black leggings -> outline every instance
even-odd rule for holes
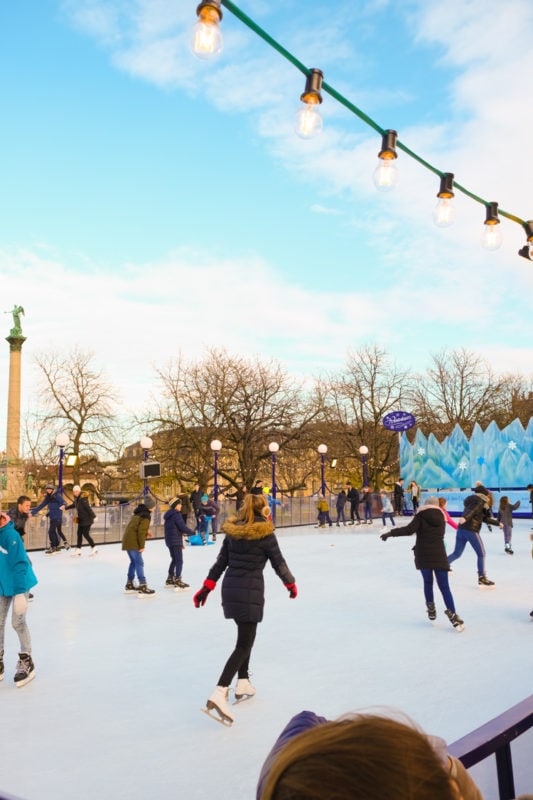
[[[218,686],[229,687],[235,674],[238,673],[238,678],[247,678],[250,657],[255,638],[258,623],[247,622],[245,623],[237,623],[238,632],[236,645],[225,666],[217,684]]]
[[[95,544],[89,532],[92,524],[86,525],[78,524],[77,533],[77,548],[80,549],[82,548],[82,541],[84,537],[86,539],[90,546],[94,548]]]

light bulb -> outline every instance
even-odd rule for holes
[[[441,197],[443,198],[439,198],[438,202],[433,212],[433,219],[435,224],[439,227],[445,228],[450,226],[454,223],[456,211],[451,198]]]
[[[385,159],[379,158],[376,168],[373,174],[373,179],[375,187],[380,191],[385,192],[392,190],[397,185],[399,178],[399,173],[394,159]]]
[[[193,26],[191,47],[194,54],[201,60],[209,60],[217,57],[222,52],[223,44],[223,39],[219,24],[220,17],[214,8],[208,6],[202,9],[199,19]]]
[[[323,128],[323,121],[318,109],[318,103],[306,103],[296,112],[295,131],[298,136],[303,139],[310,139],[320,134]]]
[[[482,246],[489,251],[493,251],[498,249],[501,247],[503,239],[499,224],[485,224],[482,239]]]

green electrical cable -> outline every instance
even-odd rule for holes
[[[307,67],[234,4],[231,0],[219,0],[223,6],[306,76],[311,73],[311,69]],[[386,130],[379,125],[360,109],[331,86],[324,81],[322,85],[323,90],[381,135],[385,134]],[[395,146],[427,169],[440,177],[444,176],[444,172],[435,167],[405,145],[398,139]],[[453,185],[457,190],[479,203],[487,207],[489,202],[478,196],[461,185],[454,180]],[[526,222],[515,215],[498,208],[498,214],[523,226]]]

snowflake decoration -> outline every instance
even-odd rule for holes
[[[426,452],[424,448],[423,447],[419,447],[417,450],[417,455],[422,456],[424,456]]]
[[[508,449],[512,451],[515,451],[517,448],[517,444],[515,441],[511,440],[508,444]]]
[[[458,469],[462,471],[465,471],[468,467],[468,466],[467,462],[463,461],[461,461],[458,465]]]

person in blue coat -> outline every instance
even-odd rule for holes
[[[45,487],[45,495],[40,504],[30,511],[33,517],[46,506],[48,507],[50,548],[45,551],[46,555],[51,555],[60,552],[60,538],[63,542],[63,545],[67,550],[70,549],[66,539],[62,531],[62,513],[65,508],[65,502],[60,490],[56,491],[53,483],[47,483]]]
[[[225,573],[222,585],[222,604],[225,618],[234,620],[237,626],[237,640],[235,648],[226,663],[214,690],[208,699],[205,711],[224,724],[233,724],[233,714],[228,703],[229,687],[236,673],[238,678],[235,694],[237,700],[245,699],[254,695],[255,691],[249,680],[249,663],[258,623],[262,621],[265,600],[263,571],[268,560],[287,589],[292,600],[298,595],[295,579],[284,559],[275,536],[267,499],[264,495],[251,494],[246,496],[242,507],[238,513],[223,523],[222,530],[226,535],[215,563],[211,568],[202,588],[194,595],[194,603],[197,608],[204,605],[210,592],[214,589],[219,578]]]
[[[174,588],[175,591],[184,591],[190,589],[189,585],[182,580],[183,556],[183,536],[194,536],[195,532],[187,527],[185,523],[181,512],[182,506],[182,499],[178,497],[170,501],[169,508],[164,515],[164,528],[165,542],[170,552],[171,560],[168,571],[168,575],[165,586],[169,588]]]
[[[17,687],[22,687],[35,677],[35,669],[31,655],[31,639],[26,620],[29,590],[38,583],[28,557],[21,537],[15,529],[13,522],[5,513],[0,513],[0,681],[4,676],[4,643],[6,622],[10,607],[12,607],[12,626],[19,638],[20,652],[14,680]]]

